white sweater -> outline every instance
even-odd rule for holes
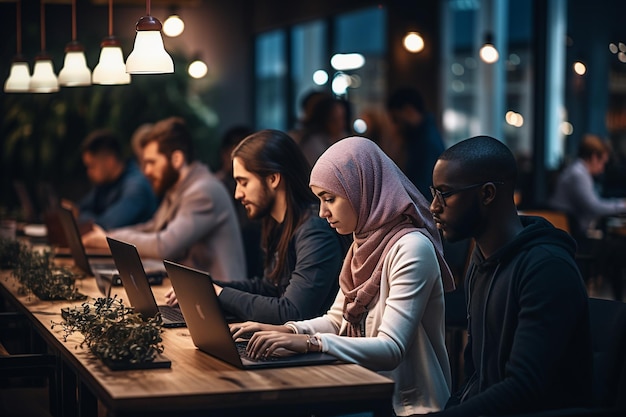
[[[429,239],[420,232],[412,232],[399,239],[388,252],[383,264],[379,299],[369,310],[366,320],[366,338],[352,338],[343,336],[346,323],[341,316],[345,297],[340,290],[334,304],[324,316],[305,321],[291,322],[300,333],[318,334],[322,342],[323,350],[345,361],[359,364],[391,378],[395,382],[393,400],[394,412],[399,416],[437,411],[443,408],[450,395],[451,377],[445,342],[445,313],[443,289],[440,270],[434,248]]]

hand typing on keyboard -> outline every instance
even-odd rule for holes
[[[240,338],[243,339],[250,339],[255,332],[260,331],[276,331],[286,333],[292,333],[291,329],[287,327],[280,325],[273,325],[260,323],[256,322],[248,321],[241,323],[233,323],[229,324],[232,336],[236,340]]]

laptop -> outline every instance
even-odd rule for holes
[[[78,226],[71,209],[61,206],[57,212],[59,221],[61,222],[71,254],[76,266],[84,273],[89,276],[102,276],[111,281],[113,285],[122,285],[121,278],[115,263],[108,249],[109,257],[98,256],[96,260],[88,256],[83,245]],[[155,259],[144,259],[142,263],[150,284],[155,285],[161,284],[166,272],[161,262]]]
[[[166,305],[157,305],[149,283],[139,254],[135,246],[126,242],[107,237],[107,240],[123,285],[129,300],[130,305],[145,318],[153,317],[160,311],[164,327],[185,327],[186,325],[183,315],[180,308]]]
[[[253,369],[325,364],[338,362],[337,358],[329,354],[320,352],[304,354],[295,354],[288,356],[275,356],[264,359],[253,359],[247,356],[245,352],[246,341],[234,341],[213,286],[213,282],[209,273],[198,270],[166,260],[163,261],[174,289],[193,342],[199,349],[206,353],[241,369]]]

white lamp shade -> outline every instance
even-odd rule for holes
[[[65,56],[64,65],[59,74],[59,85],[70,87],[75,86],[83,86],[91,84],[91,71],[87,66],[85,56],[83,51],[68,51]]]
[[[131,80],[131,75],[126,72],[126,66],[123,59],[122,49],[118,46],[103,46],[101,50],[99,61],[92,74],[92,80],[93,84],[112,85],[129,84]]]
[[[42,59],[36,59],[33,72],[33,75],[30,80],[29,87],[29,92],[42,93],[46,93],[57,92],[59,89],[59,85],[58,80],[54,72],[53,64],[51,59],[46,58]]]
[[[9,76],[5,83],[4,87],[4,91],[8,93],[23,92],[29,92],[30,74],[29,66],[27,62],[13,62],[11,67]]]
[[[173,73],[174,69],[173,60],[166,51],[164,47],[160,31],[152,30],[137,30],[133,50],[128,57],[126,63],[126,72],[133,74],[144,74]]]

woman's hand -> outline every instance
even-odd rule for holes
[[[272,331],[259,331],[254,333],[247,345],[247,354],[251,357],[256,359],[269,357],[273,355],[276,356],[286,356],[295,353],[305,353],[309,350],[307,341],[310,336],[305,334],[297,334]]]
[[[230,324],[231,335],[235,340],[239,338],[249,339],[253,333],[260,331],[273,331],[285,333],[293,333],[290,328],[282,325],[273,325],[255,322],[251,321],[239,323],[234,323]]]

